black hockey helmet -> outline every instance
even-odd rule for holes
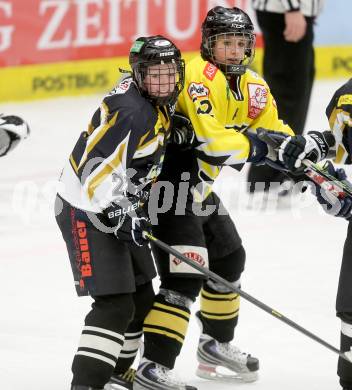
[[[237,7],[227,8],[220,6],[216,6],[209,11],[202,25],[202,31],[201,54],[204,59],[212,63],[218,67],[227,75],[243,74],[254,59],[255,49],[255,37],[253,24],[247,13]],[[213,50],[217,40],[222,36],[226,36],[227,35],[234,35],[244,38],[246,43],[245,52],[245,58],[237,65],[226,63],[221,63],[215,60]]]
[[[129,62],[132,69],[133,77],[143,95],[157,105],[172,105],[176,103],[177,98],[184,86],[184,71],[185,67],[184,62],[181,58],[181,52],[172,41],[160,35],[145,37],[138,38],[134,43],[130,51]],[[171,64],[175,64],[175,67],[170,68],[170,75],[175,75],[175,87],[173,91],[166,96],[150,95],[148,92],[144,83],[144,79],[148,74],[148,68],[151,66],[161,64]]]

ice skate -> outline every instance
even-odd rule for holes
[[[205,379],[222,380],[224,381],[239,380],[246,382],[252,382],[258,379],[259,362],[258,359],[246,353],[239,351],[241,350],[229,343],[220,343],[208,335],[202,334],[198,345],[197,356],[199,364],[196,374],[198,376]],[[221,372],[224,368],[230,371],[230,373]]]
[[[133,382],[136,374],[136,370],[132,368],[129,368],[126,372],[118,375],[114,375],[111,377],[109,382],[105,385],[104,390],[121,390],[125,389],[132,390],[133,388]]]
[[[103,389],[97,388],[89,386],[81,385],[72,385],[71,388],[71,390],[105,390]]]
[[[133,385],[133,390],[197,390],[197,387],[189,386],[182,382],[174,378],[171,374],[169,369],[161,365],[143,358],[142,361],[138,368]]]

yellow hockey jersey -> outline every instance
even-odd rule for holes
[[[336,141],[336,153],[335,162],[338,163],[352,164],[352,159],[351,155],[352,149],[352,78],[349,81],[336,91],[326,110],[326,114],[328,118],[331,131],[332,131]]]
[[[214,65],[206,61],[199,55],[189,62],[186,67],[185,86],[178,99],[177,110],[182,113],[190,119],[194,128],[197,140],[195,148],[197,159],[199,184],[193,192],[194,201],[202,201],[210,193],[212,183],[218,175],[223,165],[228,165],[240,170],[249,157],[250,144],[245,132],[254,132],[260,127],[293,135],[292,129],[278,118],[278,113],[275,101],[266,82],[259,75],[248,69],[245,74],[234,78],[228,81],[223,73]]]

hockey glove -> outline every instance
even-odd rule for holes
[[[247,132],[246,134],[249,139],[250,143],[250,152],[249,157],[247,161],[259,165],[266,164],[278,170],[283,170],[285,169],[282,163],[278,159],[278,155],[276,150],[274,146],[258,137],[258,134],[254,133]],[[257,128],[257,133],[264,132],[268,138],[276,144],[280,145],[287,137],[287,135],[281,132],[278,132],[261,128]]]
[[[2,114],[0,114],[0,156],[4,156],[11,150],[15,148],[21,140],[27,138],[30,132],[28,124],[23,120],[19,117],[14,115],[9,116],[5,116]]]
[[[298,135],[287,138],[281,145],[279,151],[279,159],[285,166],[288,170],[293,172],[302,167],[302,160],[307,159],[315,163],[320,161],[328,156],[329,148],[335,146],[335,141],[334,137],[330,131],[326,131],[322,133],[313,131],[304,136]]]
[[[185,150],[191,148],[193,144],[195,139],[195,135],[193,127],[191,121],[185,116],[177,112],[172,116],[172,123],[171,140],[170,138],[171,143],[181,146]]]
[[[338,198],[327,190],[325,190],[321,187],[311,183],[312,187],[312,192],[316,197],[318,201],[323,207],[326,212],[331,215],[344,218],[348,220],[352,217],[352,199],[348,196],[342,198]],[[347,182],[347,177],[344,169],[340,168],[336,169],[330,161],[327,161],[324,166],[324,170],[332,176],[336,178],[337,180],[345,182],[350,185],[351,183]]]
[[[133,241],[138,246],[144,246],[148,241],[143,235],[143,231],[151,232],[151,223],[141,204],[140,199],[131,196],[117,203],[112,203],[104,212],[107,216],[111,225],[114,227],[114,233],[117,238],[123,241]]]

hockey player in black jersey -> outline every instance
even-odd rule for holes
[[[14,115],[8,115],[0,114],[0,157],[6,155],[18,145],[22,140],[27,138],[30,133],[30,129],[27,123],[23,119],[18,116]]]
[[[143,320],[152,304],[154,295],[151,280],[155,275],[151,253],[142,234],[142,230],[150,230],[150,225],[143,205],[147,202],[151,185],[156,179],[161,169],[167,141],[170,134],[170,116],[168,107],[174,105],[183,86],[184,76],[184,65],[177,47],[169,40],[161,36],[137,38],[130,52],[130,62],[132,74],[126,73],[114,89],[106,96],[93,116],[87,131],[81,134],[61,175],[61,186],[57,195],[55,207],[56,219],[66,244],[71,264],[76,290],[79,296],[90,295],[94,300],[91,311],[87,314],[77,350],[72,363],[73,378],[71,390],[102,390],[114,372],[116,376],[127,369],[124,365],[128,358],[135,355],[142,332]]]
[[[332,154],[336,163],[352,164],[352,79],[351,79],[335,92],[326,110],[329,121],[331,132],[327,131],[322,133],[311,132],[304,136],[289,137],[280,147],[280,158],[291,171],[302,169],[302,160],[307,159],[317,162]],[[318,187],[314,192],[318,200],[329,214],[345,218],[348,222],[347,236],[345,241],[336,302],[336,309],[337,315],[341,320],[340,351],[352,353],[352,232],[352,199],[348,197],[339,200]],[[338,374],[342,388],[346,390],[352,390],[352,364],[339,357],[338,366]],[[342,168],[335,169],[329,161],[328,170],[330,174],[340,180],[347,180],[346,174]]]

